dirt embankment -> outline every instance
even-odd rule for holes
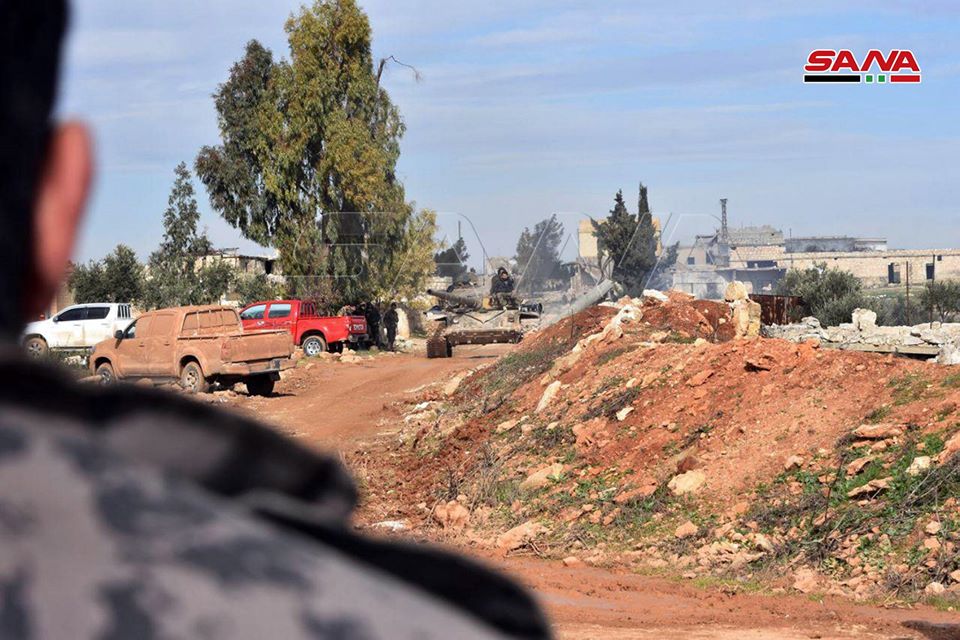
[[[366,471],[364,522],[401,521],[416,531],[513,554],[528,553],[563,559],[568,565],[613,565],[664,571],[694,579],[731,581],[742,588],[840,594],[863,598],[926,597],[947,606],[960,588],[960,510],[954,498],[960,486],[952,453],[959,448],[960,377],[954,369],[926,363],[765,339],[735,340],[729,306],[674,295],[667,302],[623,301],[617,308],[595,307],[539,333],[490,367],[416,397],[387,453],[359,452],[350,461]]]

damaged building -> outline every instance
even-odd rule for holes
[[[718,299],[727,283],[738,280],[746,284],[751,293],[771,293],[788,270],[812,268],[820,264],[851,273],[862,282],[865,289],[898,291],[910,286],[921,287],[936,280],[960,279],[960,249],[889,249],[886,238],[838,236],[785,237],[782,231],[767,225],[726,229],[724,224],[714,234],[696,236],[690,245],[680,247],[673,275],[674,288],[705,298]]]

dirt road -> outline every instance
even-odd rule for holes
[[[960,639],[960,618],[954,613],[942,613],[929,610],[890,609],[856,604],[842,599],[812,599],[804,596],[766,595],[727,592],[721,586],[701,587],[662,578],[639,575],[625,571],[582,566],[566,567],[559,562],[530,558],[488,559],[488,561],[519,578],[537,592],[556,623],[559,637],[564,640],[589,640],[606,637],[615,640],[656,638],[675,639],[688,638],[717,640],[752,639],[769,639],[923,638],[933,640]]]
[[[276,396],[271,398],[243,397],[238,402],[239,406],[276,425],[285,433],[322,449],[344,451],[387,430],[400,414],[393,405],[398,402],[415,397],[416,393],[428,385],[450,379],[458,373],[491,361],[508,350],[509,345],[460,346],[456,358],[428,360],[424,357],[407,354],[385,355],[364,358],[362,362],[350,364],[320,361],[300,368],[278,385]]]
[[[908,609],[858,605],[839,599],[816,600],[801,596],[730,593],[719,586],[705,587],[617,570],[581,566],[565,567],[561,563],[529,557],[499,558],[481,553],[481,558],[517,577],[536,592],[556,625],[558,636],[564,640],[678,638],[712,639],[909,638],[932,640],[960,639],[960,615],[928,608]],[[282,431],[308,443],[329,450],[349,451],[391,432],[399,419],[398,402],[413,400],[427,384],[447,381],[458,373],[495,359],[510,348],[502,346],[460,347],[454,359],[430,360],[414,355],[380,356],[355,364],[324,362],[301,368],[279,385],[277,398],[237,398],[234,404],[276,425]]]

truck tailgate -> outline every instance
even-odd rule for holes
[[[225,345],[227,360],[235,363],[267,360],[275,358],[289,358],[293,351],[292,336],[286,331],[262,331],[235,335],[228,337]]]
[[[364,334],[368,333],[368,329],[366,320],[364,316],[347,316],[347,324],[348,332],[352,334]]]

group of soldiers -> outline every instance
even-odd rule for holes
[[[350,315],[363,316],[366,320],[371,346],[394,351],[399,320],[398,307],[397,302],[391,302],[386,312],[382,314],[379,307],[375,302],[370,301],[352,305],[348,305],[341,310],[341,315]],[[505,268],[499,268],[496,276],[491,282],[490,293],[493,298],[499,301],[505,302],[512,297],[515,287],[514,279]],[[385,343],[381,332],[381,324],[386,334]],[[475,280],[465,278],[463,284],[471,283]]]
[[[388,310],[382,314],[377,304],[373,302],[362,302],[355,306],[345,309],[345,314],[363,316],[366,320],[369,335],[373,346],[394,351],[399,320],[398,307],[396,302],[390,303]],[[386,343],[383,342],[380,328],[382,323],[386,333]]]

